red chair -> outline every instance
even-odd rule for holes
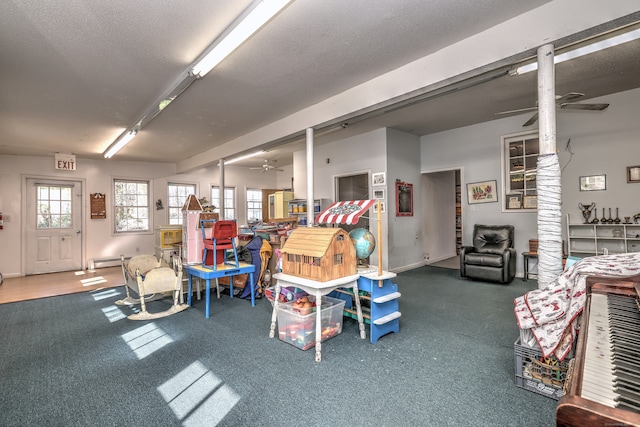
[[[201,220],[201,228],[203,239],[203,254],[202,263],[203,267],[212,267],[215,271],[218,264],[224,264],[239,267],[239,263],[235,240],[238,235],[236,220]],[[233,250],[233,262],[227,262],[227,251]],[[208,251],[212,251],[212,265],[207,264]],[[206,236],[206,228],[212,228],[211,237]],[[213,224],[208,227],[207,224]]]

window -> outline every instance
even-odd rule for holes
[[[188,196],[192,194],[196,195],[196,186],[193,184],[186,184],[168,183],[168,212],[169,224],[182,224],[182,208]]]
[[[71,228],[72,224],[71,210],[72,204],[72,188],[69,186],[59,186],[55,185],[37,184],[37,229],[56,229]]]
[[[247,203],[247,219],[249,223],[261,222],[263,220],[262,215],[262,191],[257,189],[248,189],[246,197]]]
[[[124,180],[114,179],[114,207],[115,229],[115,233],[128,232],[150,231],[149,207],[150,203],[149,196],[149,189],[150,185],[148,181],[142,181]]]
[[[531,133],[526,133],[502,137],[503,146],[504,190],[504,207],[509,210],[521,210],[535,209],[537,204],[537,192],[536,188],[537,166],[537,161],[539,153],[539,140],[537,132]]]
[[[230,220],[236,219],[235,212],[235,189],[232,187],[225,187],[224,192],[224,213],[220,212],[221,219]],[[220,187],[216,186],[212,186],[211,191],[211,204],[215,206],[219,211],[220,203]]]

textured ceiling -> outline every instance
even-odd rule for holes
[[[0,153],[47,156],[56,152],[75,153],[78,157],[97,158],[126,128],[132,127],[159,97],[252,2],[247,0],[159,2],[155,0],[76,1],[6,0],[0,3],[0,120]],[[175,163],[193,157],[234,140],[400,68],[546,4],[549,0],[430,0],[406,0],[392,3],[380,0],[296,0],[203,79],[199,79],[145,127],[129,145],[114,157],[119,160],[143,160]],[[422,135],[494,119],[494,112],[536,105],[536,75],[532,73],[515,78],[508,75],[398,110],[391,102],[388,114],[351,115],[348,129],[326,136],[325,141],[383,126],[387,126]],[[558,65],[556,72],[558,94],[573,91],[587,93],[586,99],[640,86],[640,48],[636,42],[596,56]],[[291,164],[291,145],[241,165],[259,165],[266,158],[278,159],[278,165]],[[271,141],[256,139],[255,146]],[[290,131],[279,136],[290,137]]]

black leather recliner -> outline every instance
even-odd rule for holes
[[[460,270],[461,276],[473,279],[496,282],[507,284],[511,282],[515,276],[517,255],[514,247],[514,227],[510,225],[483,225],[475,224],[473,235],[473,246],[462,246],[460,254]]]

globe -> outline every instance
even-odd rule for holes
[[[358,228],[349,232],[349,236],[355,247],[356,251],[356,257],[361,260],[368,258],[372,254],[374,250],[376,245],[374,235],[364,228]]]

